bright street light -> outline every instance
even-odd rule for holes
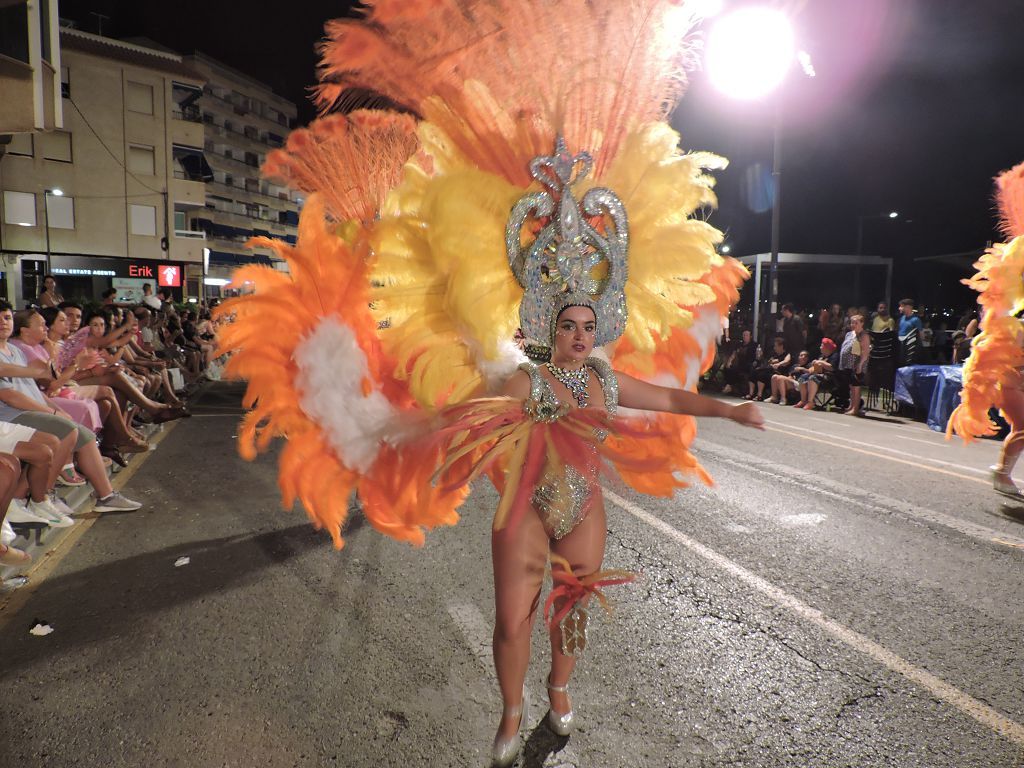
[[[727,244],[723,244],[719,249],[719,252],[723,254],[729,254],[731,251],[731,246]]]
[[[899,214],[897,211],[891,211],[888,215],[889,218],[892,219],[898,218]]]
[[[713,85],[728,96],[741,100],[755,100],[768,95],[781,84],[796,56],[792,26],[785,14],[776,9],[764,7],[746,7],[729,14],[715,23],[708,38],[706,61],[708,74]]]
[[[45,191],[54,196],[59,197],[64,195],[63,191],[59,188],[50,189]]]

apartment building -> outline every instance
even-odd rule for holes
[[[178,176],[184,157],[203,153],[203,125],[184,119],[184,109],[201,95],[203,80],[187,67],[180,56],[166,51],[65,28],[60,30],[60,73],[64,120],[62,129],[33,133],[15,133],[0,164],[3,211],[0,227],[0,245],[4,261],[18,277],[6,286],[6,294],[20,306],[38,296],[43,274],[53,273],[65,297],[96,298],[106,287],[117,287],[122,298],[138,297],[145,282],[170,288],[179,299],[201,296],[205,240],[203,234],[177,228],[175,214],[205,207],[205,183]]]
[[[62,125],[62,107],[59,84],[61,67],[58,28],[58,0],[1,0],[0,5],[0,117],[0,155],[11,134],[57,129]]]
[[[257,261],[283,268],[284,263],[272,258],[272,250],[246,248],[245,244],[252,236],[267,236],[295,243],[301,195],[261,179],[259,170],[268,151],[283,146],[285,137],[295,121],[297,109],[293,103],[277,95],[266,85],[208,56],[198,53],[185,58],[185,63],[202,77],[205,83],[201,97],[193,106],[190,117],[202,120],[205,129],[204,154],[213,176],[206,184],[206,207],[200,211],[186,211],[185,226],[205,233],[209,250],[206,281],[211,285],[226,281],[233,269],[242,264]]]

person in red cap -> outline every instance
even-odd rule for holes
[[[820,348],[820,357],[812,362],[809,367],[810,372],[802,375],[798,378],[798,383],[800,399],[793,407],[800,407],[806,410],[813,410],[815,398],[818,391],[825,382],[831,380],[838,365],[839,354],[835,342],[827,337],[822,340]]]

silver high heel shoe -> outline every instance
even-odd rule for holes
[[[996,492],[1024,502],[1024,492],[1014,484],[1009,475],[1001,471],[998,466],[992,466],[990,469],[992,473],[993,487]]]
[[[570,735],[573,729],[575,722],[575,715],[573,710],[563,714],[556,714],[554,710],[549,707],[547,718],[548,725],[552,732],[561,737],[566,737]],[[552,686],[549,679],[547,686],[548,690],[561,693],[568,693],[567,686]]]
[[[492,768],[508,768],[513,765],[521,750],[520,732],[524,724],[529,705],[527,690],[524,685],[522,700],[520,706],[504,712],[503,716],[513,717],[518,714],[520,721],[515,733],[510,737],[503,739],[496,736],[492,749]]]

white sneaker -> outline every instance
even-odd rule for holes
[[[28,511],[37,516],[46,518],[49,526],[55,528],[69,527],[75,524],[75,520],[59,511],[51,502],[48,498],[44,498],[41,502],[29,501],[28,506]]]
[[[0,543],[6,546],[11,544],[16,537],[16,534],[5,518],[0,525]]]
[[[20,499],[13,499],[9,506],[5,519],[11,523],[42,524],[49,524],[49,519],[34,513],[28,509],[24,501]]]
[[[60,513],[71,518],[77,512],[68,505],[55,493],[51,492],[48,498],[50,502],[56,509]]]

